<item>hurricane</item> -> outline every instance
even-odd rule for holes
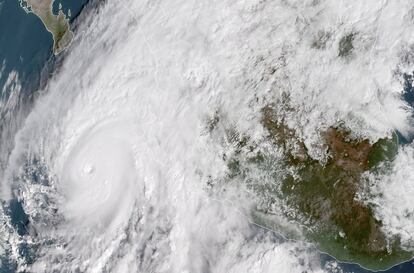
[[[398,131],[400,136],[409,139],[412,133],[411,106],[401,98],[402,86],[401,76],[414,60],[409,53],[414,42],[414,7],[410,1],[364,1],[351,9],[346,2],[328,1],[180,1],[125,1],[94,1],[87,9],[76,29],[74,39],[60,56],[61,60],[25,117],[16,120],[12,147],[6,157],[2,155],[1,188],[2,201],[18,200],[30,224],[22,231],[17,230],[4,205],[1,254],[8,256],[19,272],[342,272],[335,262],[321,264],[321,252],[304,238],[300,226],[282,213],[283,201],[272,200],[272,223],[277,222],[277,228],[258,219],[254,211],[264,203],[260,186],[271,179],[255,169],[244,175],[237,164],[226,163],[232,155],[249,151],[248,145],[233,144],[232,139],[247,136],[246,141],[274,154],[272,166],[277,169],[280,151],[268,142],[262,120],[263,109],[288,93],[296,115],[286,114],[286,123],[296,131],[314,158],[324,160],[320,130],[342,121],[358,136],[375,141]],[[405,190],[401,188],[411,170],[412,147],[399,148],[396,162],[388,173],[366,176],[376,183],[365,201],[377,204],[373,213],[384,222],[387,237],[399,235],[406,249],[413,248],[412,207],[408,201],[401,205],[395,196],[403,196],[407,201],[412,190],[411,182],[405,182]],[[336,46],[347,34],[354,47],[338,52]],[[4,133],[2,143],[10,143],[9,134]]]

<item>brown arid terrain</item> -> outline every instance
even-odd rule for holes
[[[24,8],[27,12],[31,12],[40,18],[43,23],[48,31],[52,34],[54,43],[53,46],[53,50],[54,54],[59,54],[63,50],[69,45],[73,38],[73,34],[70,29],[69,22],[64,13],[60,9],[57,15],[53,14],[52,7],[54,0],[21,0]]]
[[[374,217],[372,208],[358,199],[357,194],[364,182],[363,173],[386,167],[384,163],[391,162],[397,152],[398,140],[395,135],[391,138],[381,139],[372,144],[368,139],[359,139],[352,136],[351,132],[341,126],[329,128],[321,134],[328,156],[327,162],[321,162],[310,157],[304,144],[296,135],[294,130],[290,129],[277,114],[274,106],[265,106],[262,111],[262,123],[268,133],[268,138],[276,145],[283,149],[285,156],[285,166],[295,168],[297,172],[293,175],[286,175],[281,184],[282,197],[285,201],[289,210],[294,209],[295,213],[294,221],[306,226],[309,237],[323,250],[333,255],[340,260],[352,260],[372,269],[384,269],[400,260],[404,260],[412,256],[400,248],[398,238],[387,239],[381,228],[382,223]]]

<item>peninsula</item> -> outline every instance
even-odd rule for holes
[[[52,34],[54,43],[53,44],[53,51],[55,55],[59,54],[61,52],[69,45],[73,38],[73,33],[70,29],[69,21],[65,14],[60,9],[57,15],[53,14],[53,4],[54,0],[20,0],[20,4],[23,9],[28,13],[32,13],[39,17],[45,26],[48,31]]]

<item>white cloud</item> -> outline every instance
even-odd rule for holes
[[[376,215],[383,223],[383,228],[389,237],[399,236],[404,247],[409,250],[414,250],[414,205],[411,198],[414,194],[414,148],[411,146],[406,146],[400,150],[393,164],[393,168],[389,174],[372,177],[373,186],[370,190],[374,197],[370,198],[368,201],[376,205],[375,211]]]
[[[406,132],[408,113],[401,108],[403,104],[396,98],[400,87],[391,74],[399,61],[396,56],[403,44],[410,42],[411,27],[404,27],[404,21],[383,19],[392,11],[405,12],[410,4],[409,0],[396,7],[391,4],[384,7],[377,1],[369,1],[353,6],[343,3],[340,8],[335,1],[286,1],[174,1],[166,2],[114,1],[105,3],[82,24],[61,68],[49,82],[44,96],[39,99],[21,131],[16,136],[16,146],[10,158],[3,188],[21,171],[21,163],[28,154],[38,157],[50,173],[50,185],[42,186],[25,183],[20,186],[21,196],[37,233],[35,240],[42,244],[39,258],[31,268],[32,272],[59,271],[110,272],[321,272],[318,255],[302,243],[278,241],[270,232],[260,232],[236,211],[248,214],[249,202],[236,199],[230,209],[213,200],[205,190],[204,175],[211,174],[218,176],[223,173],[223,166],[213,144],[202,135],[204,118],[219,108],[242,131],[260,137],[262,132],[258,120],[260,102],[255,104],[255,96],[269,99],[280,91],[289,92],[298,108],[297,117],[288,122],[303,133],[308,144],[316,140],[316,129],[343,119],[360,134],[376,138],[396,129]],[[337,46],[341,37],[352,30],[356,33],[354,54],[348,61],[338,58]],[[322,29],[331,33],[325,50],[309,49],[315,34]],[[48,201],[57,207],[56,216],[44,207]]]

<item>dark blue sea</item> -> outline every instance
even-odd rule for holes
[[[43,24],[39,18],[33,14],[28,14],[21,8],[18,0],[0,0],[0,100],[6,101],[9,97],[11,92],[11,88],[4,88],[6,82],[10,74],[17,74],[21,87],[20,97],[19,101],[29,103],[33,102],[32,96],[40,86],[52,73],[53,65],[56,59],[52,52],[53,41],[52,36],[45,28]],[[10,217],[13,228],[18,235],[23,236],[27,234],[27,227],[29,220],[18,200],[15,199],[10,202],[1,204],[6,214]],[[54,8],[57,9],[61,3],[64,14],[68,14],[69,8],[71,13],[70,20],[72,23],[80,13],[89,0],[61,0],[55,2]],[[0,246],[0,250],[4,249],[4,252],[0,251],[0,273],[10,273],[15,272],[16,265],[10,258],[10,252],[7,246]],[[28,264],[35,259],[34,251],[23,244],[19,246],[18,252]],[[2,128],[7,126],[5,123],[10,121],[3,118],[4,109],[0,109],[0,136]],[[6,224],[0,222],[0,226]]]
[[[0,74],[0,99],[4,100],[8,98],[7,90],[3,91],[3,87],[9,74],[13,71],[17,71],[22,87],[22,96],[29,96],[38,89],[43,77],[46,79],[51,72],[49,68],[56,58],[52,53],[52,48],[53,42],[51,34],[46,30],[39,18],[32,14],[27,14],[20,6],[18,0],[0,0],[0,67],[4,70]],[[29,220],[25,214],[21,204],[17,200],[13,200],[8,204],[4,204],[6,213],[9,214],[14,229],[20,236],[24,236],[28,231],[26,230]],[[67,15],[70,9],[70,20],[72,23],[89,0],[57,0],[54,4],[54,12],[57,12],[60,3],[62,6],[62,10]],[[15,271],[15,265],[7,257],[9,253],[7,252],[0,257],[0,273],[9,273]],[[390,273],[414,273],[414,261],[410,261],[383,272]],[[414,104],[414,91],[412,87],[413,75],[407,75],[407,82],[405,98],[410,104]],[[357,266],[359,265],[339,263],[343,272],[366,273],[372,272]],[[30,263],[35,257],[33,252],[34,251],[23,245],[19,249],[20,254],[25,258],[26,262]],[[322,265],[334,259],[326,255],[322,255]]]

